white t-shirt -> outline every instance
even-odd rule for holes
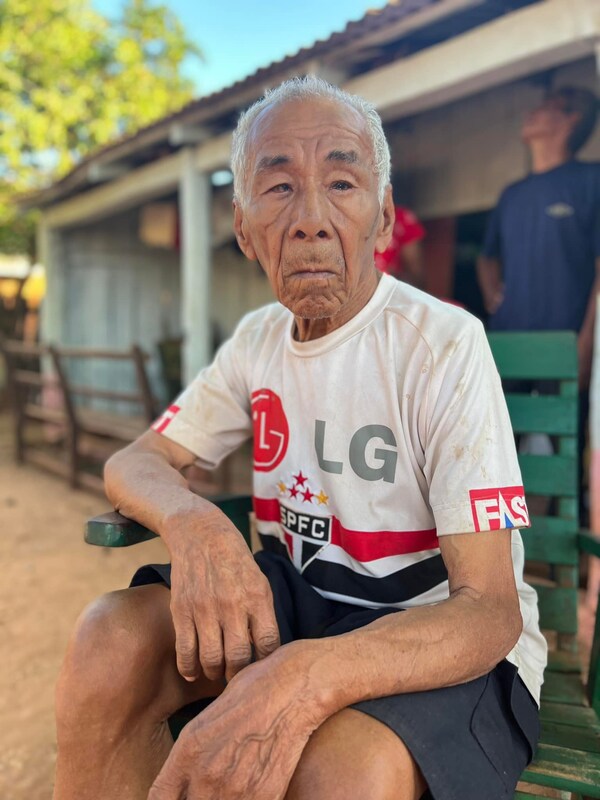
[[[546,659],[546,643],[539,629],[536,593],[523,580],[524,549],[518,529],[529,524],[511,427],[499,378],[481,324],[471,315],[384,275],[368,304],[344,326],[314,341],[295,342],[293,314],[277,303],[247,315],[207,369],[203,371],[152,427],[197,455],[199,463],[211,469],[253,433],[254,437],[254,504],[258,530],[265,548],[285,553],[312,586],[326,598],[367,607],[389,606],[404,609],[438,602],[448,597],[447,573],[438,546],[438,536],[512,528],[512,553],[524,627],[518,643],[507,658],[517,666],[527,687],[538,702]]]

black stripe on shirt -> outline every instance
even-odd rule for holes
[[[303,570],[302,575],[310,585],[316,588],[364,601],[389,604],[403,603],[439,585],[448,579],[448,574],[441,555],[437,554],[383,577],[368,576],[358,573],[343,565],[319,559],[313,561]],[[282,555],[289,559],[287,549],[276,537],[268,535],[259,535],[265,549]]]

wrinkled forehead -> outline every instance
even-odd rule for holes
[[[301,149],[322,147],[325,152],[331,145],[344,151],[353,152],[365,165],[374,163],[373,143],[364,117],[354,108],[329,98],[292,98],[264,108],[255,120],[249,132],[246,155],[248,168],[252,171],[259,160],[269,156],[290,155]]]

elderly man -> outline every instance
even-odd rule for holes
[[[378,115],[368,104],[314,78],[291,80],[268,94],[241,118],[234,138],[235,230],[241,249],[264,268],[279,302],[248,315],[215,358],[149,432],[110,460],[106,474],[107,491],[116,508],[160,533],[171,554],[171,565],[143,568],[130,589],[104,596],[83,614],[71,641],[56,692],[59,745],[55,800],[303,799],[486,800],[511,797],[518,777],[532,756],[538,733],[537,701],[547,652],[538,627],[535,594],[522,580],[523,548],[517,529],[529,522],[506,407],[482,328],[475,318],[375,271],[373,253],[387,247],[395,218],[389,178],[389,153]],[[264,550],[253,559],[238,531],[210,502],[190,493],[179,471],[194,461],[211,468],[253,433],[255,512]],[[174,746],[165,720],[177,709],[193,700],[215,698],[186,728]]]

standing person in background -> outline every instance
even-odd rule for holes
[[[598,110],[598,100],[592,92],[583,88],[563,87],[550,93],[538,108],[529,113],[524,121],[521,134],[531,156],[531,173],[505,189],[489,221],[482,254],[476,267],[491,330],[575,330],[579,336],[580,389],[587,390],[590,378],[596,295],[600,288],[600,163],[579,162],[574,157],[594,131]]]
[[[425,235],[425,229],[414,213],[404,206],[395,206],[395,221],[391,242],[384,252],[375,254],[375,266],[380,271],[400,279],[420,289],[424,288],[424,273],[421,241]]]
[[[592,92],[583,88],[563,87],[550,93],[540,105],[525,117],[521,134],[531,156],[531,171],[529,176],[505,188],[490,218],[481,256],[477,264],[478,277],[489,319],[489,329],[497,331],[574,330],[578,336],[580,403],[579,454],[580,488],[583,480],[583,462],[589,405],[588,393],[592,360],[596,299],[600,286],[600,162],[579,162],[574,157],[594,131],[598,112],[598,100]],[[580,491],[580,513],[587,512]],[[543,392],[544,384],[531,387]]]

